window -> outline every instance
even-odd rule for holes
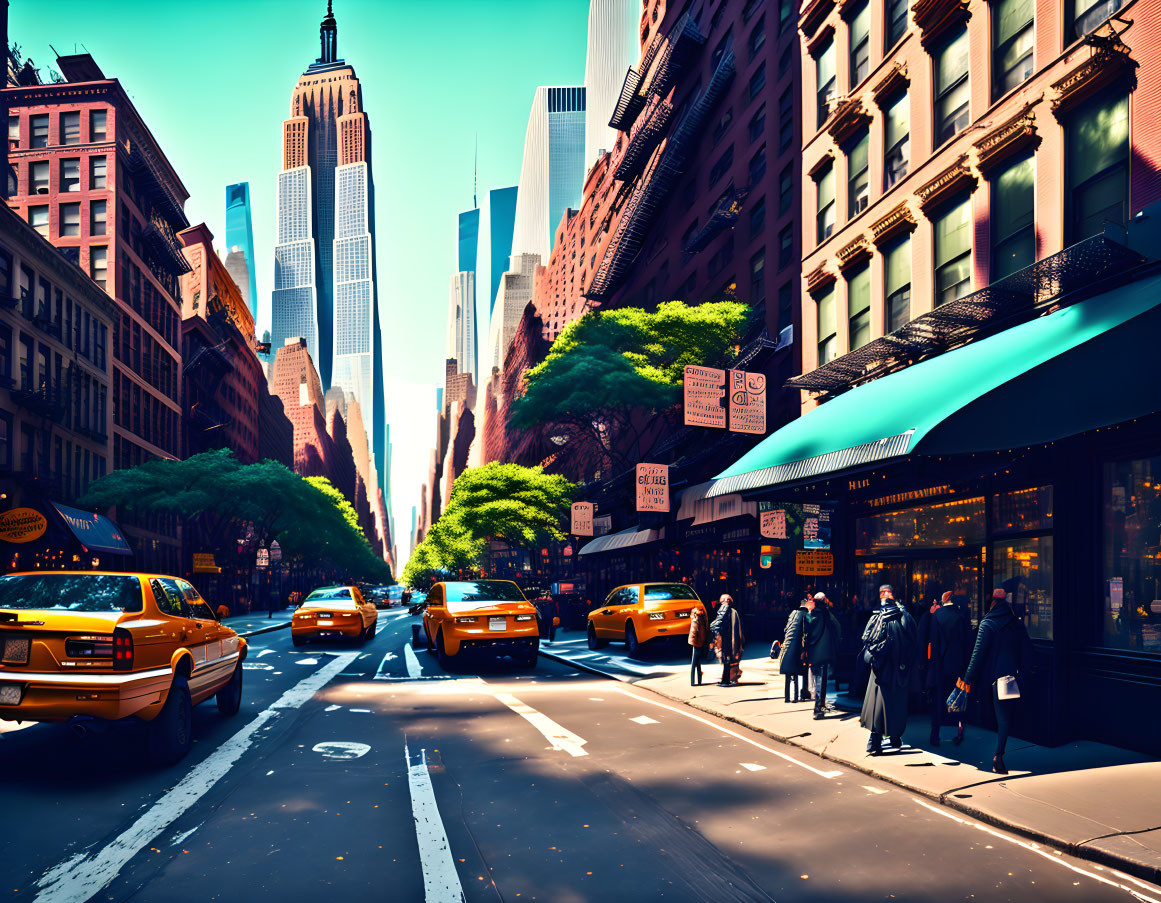
[[[847,279],[849,344],[849,350],[854,350],[868,343],[871,339],[870,298],[871,294],[870,271],[869,266],[863,266]]]
[[[970,292],[971,278],[971,231],[970,198],[965,198],[959,203],[954,205],[935,221],[935,258],[936,306],[964,297]]]
[[[835,91],[836,53],[833,38],[828,40],[816,58],[816,129],[821,129],[828,116],[828,100]]]
[[[885,260],[886,332],[896,332],[910,321],[911,255],[911,244],[910,237],[904,237],[888,249]]]
[[[758,21],[750,33],[748,40],[748,46],[749,60],[753,60],[764,45],[766,41],[764,14]]]
[[[8,140],[18,145],[20,132],[19,123],[19,117],[11,114],[8,118]]]
[[[107,247],[102,246],[90,248],[90,276],[103,290],[106,286],[107,270],[108,266],[107,255]]]
[[[750,234],[751,240],[762,234],[764,230],[766,210],[766,200],[763,196],[755,202],[750,213]]]
[[[65,158],[60,161],[60,191],[65,192],[80,192],[80,158]]]
[[[908,10],[909,0],[886,0],[885,50],[889,51],[901,40],[907,29],[908,23]]]
[[[909,120],[908,95],[905,91],[896,98],[886,110],[885,129],[884,190],[891,188],[906,176],[908,169],[909,143]]]
[[[1068,181],[1070,214],[1068,243],[1071,244],[1101,232],[1106,222],[1125,225],[1128,218],[1129,127],[1128,116],[1128,99],[1126,95],[1112,96],[1105,95],[1092,100],[1066,123],[1066,170]]]
[[[687,246],[697,231],[698,223],[696,217],[682,235],[681,243],[683,247]]]
[[[727,173],[732,165],[734,149],[732,143],[717,160],[710,170],[708,187],[711,187]]]
[[[869,134],[864,134],[862,138],[853,146],[847,158],[848,174],[848,217],[853,218],[867,208],[869,201]]]
[[[748,92],[749,99],[752,100],[757,97],[764,87],[766,82],[766,65],[763,61],[750,78]]]
[[[1075,38],[1079,38],[1091,32],[1126,4],[1127,0],[1073,0],[1073,33]]]
[[[794,256],[794,231],[793,224],[782,229],[779,234],[779,268],[783,269],[795,263]]]
[[[29,224],[39,232],[43,236],[47,238],[49,234],[49,208],[46,206],[30,206],[28,209],[28,218]]]
[[[781,172],[779,180],[779,215],[785,214],[791,210],[793,203],[794,169],[794,164],[788,164]]]
[[[105,156],[94,156],[89,158],[90,168],[90,181],[89,186],[90,190],[101,189],[106,189],[107,159]]]
[[[966,29],[960,29],[957,35],[951,39],[938,51],[935,61],[935,143],[937,148],[968,125],[970,89],[968,70],[968,37]]]
[[[766,105],[762,104],[757,111],[752,117],[748,126],[748,133],[749,141],[752,143],[762,138],[765,130],[766,118]]]
[[[48,146],[49,130],[49,118],[48,114],[37,114],[29,117],[31,138],[30,145],[33,148],[44,148]]]
[[[1034,16],[1034,0],[997,0],[992,5],[993,27],[995,49],[993,55],[993,97],[998,98],[1025,81],[1033,72]]]
[[[14,297],[12,292],[13,286],[13,261],[11,256],[0,247],[0,299],[10,299]]]
[[[837,330],[835,318],[835,288],[833,282],[817,300],[818,334],[818,367],[828,363],[836,357],[836,336]]]
[[[765,250],[763,249],[751,257],[750,264],[750,292],[749,303],[753,308],[765,303]]]
[[[70,112],[63,112],[60,119],[61,135],[61,143],[65,145],[73,145],[80,144],[80,111],[72,111]]]
[[[779,34],[784,33],[787,27],[793,24],[793,17],[795,9],[795,5],[792,0],[780,0],[779,5]]]
[[[752,158],[749,164],[749,175],[750,185],[754,186],[764,177],[766,170],[766,146],[762,145]]]
[[[764,0],[747,0],[747,1],[743,9],[743,21],[748,23],[756,11],[763,6]]]
[[[37,161],[29,164],[29,194],[47,194],[49,190],[50,166],[49,161]]]
[[[817,201],[816,206],[816,243],[820,243],[832,234],[835,223],[835,190],[833,164],[828,164],[825,169],[816,178]]]
[[[60,205],[60,211],[59,234],[63,237],[72,237],[80,235],[80,203],[67,203]]]
[[[869,2],[863,2],[848,21],[848,29],[850,53],[850,89],[853,90],[869,73],[869,45],[870,19]]]
[[[779,287],[778,314],[778,319],[777,324],[780,331],[792,325],[793,319],[794,293],[793,282],[787,282]]]
[[[1103,638],[1105,646],[1155,654],[1161,653],[1161,589],[1161,560],[1155,557],[1161,532],[1161,456],[1109,463],[1104,466],[1103,566]]]
[[[995,281],[1035,263],[1036,241],[1034,219],[1034,164],[1032,156],[1026,156],[1010,165],[997,175],[991,185],[991,211],[992,247],[991,280]]]
[[[726,110],[719,119],[713,131],[713,143],[715,146],[726,133],[731,125],[733,116],[732,106]]]
[[[794,143],[794,102],[791,88],[787,88],[780,97],[779,106],[779,138],[780,152],[784,152],[792,147]]]
[[[780,77],[786,73],[790,68],[793,61],[795,45],[787,44],[779,56],[778,69],[778,73]]]
[[[722,37],[714,48],[711,59],[711,68],[716,68],[730,44],[732,30],[731,26]]]
[[[90,203],[90,235],[97,236],[106,234],[107,218],[107,202],[104,200],[95,200]]]
[[[90,142],[98,142],[105,141],[107,136],[107,111],[103,110],[92,110],[90,113]]]

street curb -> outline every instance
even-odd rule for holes
[[[1013,824],[963,802],[947,798],[947,793],[957,792],[964,788],[956,788],[943,794],[930,792],[910,785],[855,762],[802,746],[742,719],[667,693],[657,688],[642,685],[639,678],[624,677],[599,670],[594,666],[570,660],[560,655],[545,651],[542,645],[540,654],[563,664],[603,677],[625,683],[673,702],[677,702],[696,710],[746,728],[787,746],[822,759],[842,765],[912,793],[989,825],[1065,852],[1072,856],[1116,869],[1134,877],[1157,884],[1161,882],[1161,869],[1111,855],[1103,851],[1076,844],[1033,829]],[[995,781],[1004,780],[1004,776],[992,776]],[[975,784],[992,782],[985,779]]]
[[[250,631],[237,634],[240,636],[246,638],[283,629],[288,629],[291,625],[291,621],[285,622],[260,628]]]

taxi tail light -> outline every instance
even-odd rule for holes
[[[456,623],[466,624],[471,623],[475,623],[478,619],[475,617],[456,617]]]
[[[113,667],[115,671],[127,671],[133,669],[134,655],[134,647],[132,635],[127,631],[119,628],[113,633]]]
[[[113,659],[114,637],[109,635],[96,635],[65,639],[65,655],[69,658],[104,659]]]
[[[521,615],[515,615],[515,621],[519,622],[523,622],[530,621],[534,620],[535,616],[530,614],[525,614]]]
[[[665,612],[651,612],[648,614],[649,620],[665,620]]]

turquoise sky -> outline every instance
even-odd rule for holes
[[[456,214],[472,204],[473,142],[478,134],[480,198],[489,188],[517,184],[530,102],[536,85],[583,84],[588,1],[570,0],[335,0],[339,54],[357,70],[373,132],[379,296],[386,354],[387,407],[395,453],[392,481],[397,532],[406,534],[434,437],[435,387],[442,382],[449,277],[455,268]],[[275,181],[280,165],[280,130],[297,77],[319,54],[318,28],[326,0],[186,0],[181,3],[131,0],[10,0],[10,35],[46,74],[56,55],[88,49],[107,76],[119,78],[191,194],[186,210],[192,223],[207,222],[219,242],[224,242],[224,188],[231,182],[249,181],[252,191],[260,328],[269,324]],[[399,536],[399,552],[406,557],[406,540]]]

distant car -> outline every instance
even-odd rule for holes
[[[210,607],[188,581],[168,576],[134,573],[41,571],[0,577],[0,720],[67,722],[81,735],[97,722],[137,719],[146,722],[149,757],[162,765],[180,761],[192,746],[192,707],[216,694],[219,711],[229,717],[240,711],[246,640],[218,621]]]
[[[536,608],[527,599],[515,583],[503,580],[438,582],[428,592],[424,609],[422,628],[430,650],[437,655],[442,667],[450,668],[463,653],[479,653],[495,657],[510,656],[526,668],[536,665],[539,647],[539,628]]]
[[[386,594],[388,602],[387,607],[394,607],[402,604],[403,595],[405,591],[405,587],[401,584],[394,584],[386,588]]]
[[[609,640],[623,640],[631,657],[638,654],[643,644],[662,637],[688,634],[690,616],[694,608],[706,609],[691,586],[683,583],[644,583],[619,587],[611,592],[604,603],[588,614],[587,639],[590,651],[602,648]]]
[[[414,615],[418,614],[422,611],[427,599],[427,592],[423,591],[411,591],[408,603],[409,607],[408,610],[410,615]]]
[[[311,639],[349,638],[363,644],[375,636],[378,614],[375,606],[364,598],[357,586],[344,585],[319,588],[310,593],[294,613],[291,625],[292,640],[295,646],[302,646]]]

